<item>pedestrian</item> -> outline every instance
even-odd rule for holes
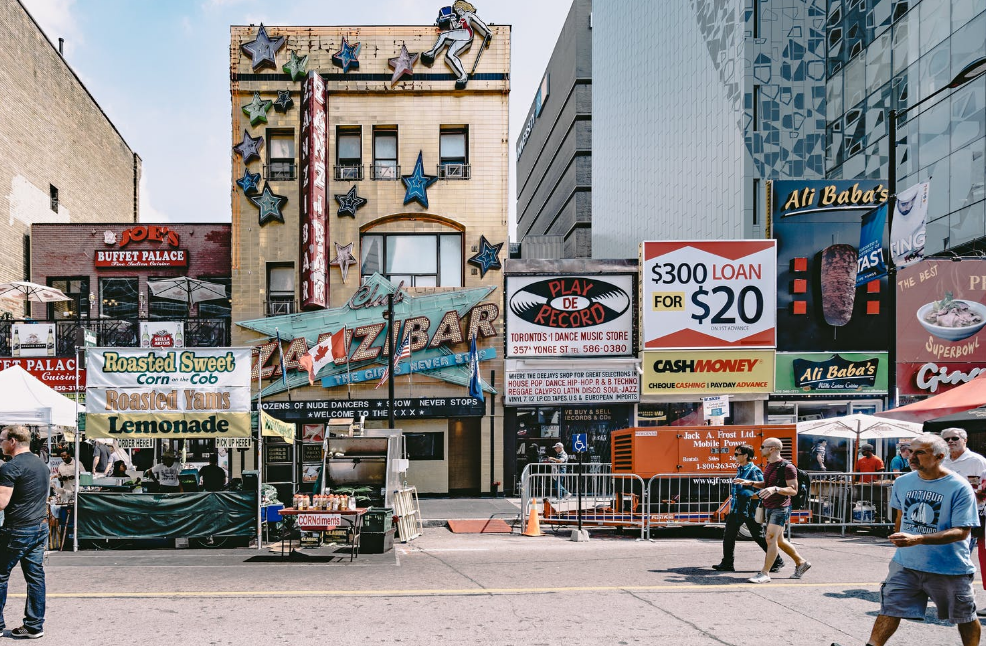
[[[5,513],[4,523],[0,530],[0,634],[3,628],[2,612],[5,605],[9,578],[12,570],[19,561],[27,586],[24,624],[10,632],[14,638],[39,638],[44,636],[45,605],[46,599],[44,565],[44,555],[48,542],[47,502],[50,474],[48,466],[30,450],[31,434],[25,426],[9,426],[0,431],[0,445],[4,454],[11,456],[11,460],[0,469],[0,507]]]
[[[556,473],[554,479],[557,490],[557,499],[570,498],[572,494],[565,488],[564,483],[565,476],[567,469],[568,456],[564,449],[563,442],[556,442],[553,447],[555,451],[555,455],[547,458],[548,462],[559,465],[553,468]]]
[[[929,598],[935,603],[939,619],[956,623],[964,646],[979,645],[981,630],[974,603],[973,582],[975,572],[968,545],[971,527],[978,526],[975,497],[965,478],[944,468],[944,461],[950,449],[943,439],[929,433],[912,439],[910,464],[913,471],[897,478],[892,485],[891,504],[896,511],[895,532],[888,538],[897,549],[890,563],[887,577],[881,587],[881,606],[867,645],[883,646],[896,631],[902,619],[924,621]]]
[[[941,438],[948,444],[948,454],[942,463],[942,467],[967,478],[972,477],[981,479],[986,471],[986,457],[968,449],[967,444],[968,434],[963,428],[951,427],[941,430]]]
[[[858,457],[855,468],[856,472],[869,474],[883,471],[885,466],[882,459],[874,455],[874,447],[868,443],[860,444],[859,450],[864,456],[859,458]],[[870,483],[876,481],[879,476],[873,475],[862,475],[857,479],[861,483]]]
[[[902,442],[897,444],[897,450],[898,454],[891,460],[890,464],[889,471],[895,473],[905,473],[911,471],[909,461],[911,454],[911,450],[909,442]]]
[[[765,511],[766,533],[765,537],[768,547],[763,567],[760,572],[747,581],[754,583],[768,583],[771,579],[768,573],[775,563],[778,556],[778,550],[785,552],[794,560],[796,566],[791,578],[800,579],[812,564],[800,555],[791,543],[784,538],[784,528],[790,518],[792,496],[798,493],[798,480],[797,469],[790,463],[781,458],[782,441],[777,438],[766,438],[761,445],[761,455],[768,461],[763,473],[764,481],[734,480],[734,483],[749,486],[760,490],[759,494]]]
[[[828,470],[825,464],[825,460],[827,451],[827,440],[823,439],[819,439],[813,446],[809,453],[810,457],[811,468],[813,468],[817,465],[818,470],[824,471]]]
[[[764,526],[755,520],[755,511],[759,504],[755,489],[751,486],[736,484],[737,481],[744,480],[759,482],[763,481],[763,473],[752,461],[755,456],[753,447],[745,444],[735,447],[734,454],[737,464],[737,473],[733,482],[730,511],[726,517],[723,542],[723,557],[721,562],[711,567],[717,571],[735,571],[734,562],[734,554],[736,539],[742,525],[746,526],[752,537],[765,553],[769,549],[764,536]],[[784,565],[783,559],[778,555],[769,572],[778,572]]]
[[[111,446],[99,440],[94,440],[92,468],[91,471],[94,477],[104,476],[110,473],[112,468],[112,451]]]
[[[198,470],[198,477],[203,489],[210,492],[220,491],[224,489],[226,482],[226,473],[224,469],[218,466],[218,454],[212,453],[209,458],[209,464]]]

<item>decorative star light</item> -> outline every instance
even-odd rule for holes
[[[485,277],[485,273],[491,269],[501,269],[501,264],[498,256],[503,245],[503,242],[493,245],[489,243],[485,236],[481,235],[480,246],[480,252],[468,259],[468,262],[476,265],[480,268],[481,278]]]
[[[242,51],[252,57],[252,68],[255,70],[265,65],[269,65],[276,68],[276,53],[285,43],[285,37],[278,37],[272,40],[269,37],[263,24],[261,24],[257,34],[256,40],[245,43],[241,45]]]
[[[405,76],[413,77],[413,66],[418,60],[421,54],[417,53],[412,54],[408,52],[406,45],[402,43],[401,51],[398,57],[388,59],[388,64],[394,71],[391,81],[392,87]]]
[[[276,221],[284,223],[284,218],[281,209],[282,204],[287,201],[287,197],[275,194],[270,189],[269,183],[266,183],[261,196],[248,196],[248,199],[260,209],[259,220],[260,226],[264,226],[271,221]]]
[[[418,201],[424,208],[428,208],[427,188],[437,180],[437,176],[429,176],[424,174],[422,155],[420,150],[418,157],[411,175],[401,176],[402,181],[406,187],[406,193],[403,203],[407,204],[413,200]]]
[[[242,189],[245,195],[257,192],[260,178],[262,176],[258,173],[250,173],[248,168],[244,168],[244,175],[240,179],[236,180],[236,184]]]
[[[352,252],[355,244],[352,242],[344,246],[341,245],[337,242],[333,242],[336,252],[336,256],[333,260],[329,262],[329,266],[339,266],[344,284],[347,279],[349,267],[358,263]]]
[[[332,55],[332,60],[333,64],[341,68],[344,73],[348,72],[350,67],[359,69],[359,62],[357,59],[362,45],[358,42],[351,46],[344,36],[342,42],[341,49]]]
[[[358,196],[356,187],[354,186],[345,194],[334,194],[335,199],[339,204],[337,215],[342,216],[347,214],[353,217],[357,216],[357,210],[366,204],[367,200]]]
[[[294,105],[293,100],[289,89],[277,90],[277,98],[274,102],[274,108],[276,111],[284,113]]]
[[[247,115],[252,126],[256,126],[259,122],[267,123],[267,113],[273,105],[272,100],[262,100],[259,91],[255,91],[251,102],[242,106],[243,113]]]
[[[293,50],[290,53],[290,60],[281,69],[290,76],[292,81],[297,81],[304,78],[307,72],[308,54],[299,58],[297,51]]]
[[[248,164],[251,159],[255,157],[259,159],[260,157],[259,151],[263,148],[264,142],[264,137],[258,137],[255,138],[250,136],[247,130],[244,130],[244,134],[242,142],[232,148],[242,156],[244,164]]]

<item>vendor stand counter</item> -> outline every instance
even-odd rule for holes
[[[316,509],[300,510],[293,508],[286,508],[279,511],[281,516],[293,518],[297,529],[304,531],[326,531],[338,528],[344,521],[349,525],[348,530],[350,536],[350,562],[358,556],[361,531],[363,523],[363,518],[368,508],[337,510]],[[285,554],[285,541],[281,543],[281,557]]]
[[[126,493],[85,491],[78,494],[79,539],[133,539],[231,537],[255,537],[257,533],[258,500],[256,491],[233,491],[190,493]]]

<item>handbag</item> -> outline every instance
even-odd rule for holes
[[[756,509],[754,518],[755,522],[762,525],[765,521],[765,511],[763,506],[759,505]]]
[[[984,540],[984,536],[986,528],[986,514],[983,512],[979,512],[979,526],[971,528],[971,536],[979,540]]]

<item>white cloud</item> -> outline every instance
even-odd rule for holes
[[[154,208],[151,202],[151,195],[148,186],[148,170],[146,165],[142,167],[142,172],[139,184],[139,218],[140,222],[167,222],[173,220],[168,215]]]
[[[77,17],[73,12],[75,0],[21,0],[28,11],[39,24],[51,42],[57,45],[59,37],[65,38],[65,55],[69,56],[74,48],[78,45],[84,43],[83,33]]]

